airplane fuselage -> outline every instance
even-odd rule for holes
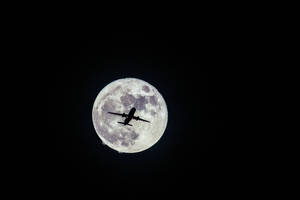
[[[124,124],[127,125],[132,119],[136,110],[134,107],[130,110],[130,111],[127,117],[124,121]]]

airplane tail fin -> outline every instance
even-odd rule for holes
[[[117,122],[124,125],[126,125],[133,126],[130,124],[126,124],[123,122]]]

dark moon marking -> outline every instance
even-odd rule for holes
[[[115,103],[113,100],[110,99],[106,101],[102,107],[101,107],[103,111],[108,112],[113,112],[115,109],[116,108]]]
[[[150,91],[149,87],[146,85],[145,84],[142,88],[143,91],[148,92]]]
[[[131,140],[129,141],[131,145],[134,145],[135,143],[135,141],[133,140]]]
[[[116,135],[112,135],[108,134],[109,136],[106,138],[109,142],[114,143],[117,141],[118,141],[118,139]]]
[[[112,115],[104,111],[102,111],[102,116],[104,117],[102,117],[105,123],[106,122],[109,121],[107,120],[111,121],[117,116],[113,115]]]
[[[132,140],[136,140],[137,139],[139,135],[137,134],[138,133],[132,132],[130,136]]]
[[[150,100],[149,98],[150,102],[150,104],[154,105],[155,107],[157,104],[157,98],[154,96],[150,96]]]
[[[128,94],[124,96],[121,96],[120,99],[121,103],[125,106],[128,106],[134,103],[135,101],[135,99],[133,95],[129,94]]]
[[[139,96],[136,100],[135,105],[134,103],[134,107],[138,110],[144,110],[145,108],[145,104],[149,103],[148,102],[147,99],[143,96]]]
[[[112,114],[107,113],[107,111],[103,111],[101,112],[102,118],[101,118],[103,122],[103,123],[109,126],[110,122],[115,118],[117,117],[114,115],[110,115]]]
[[[121,145],[123,146],[127,146],[125,147],[129,146],[129,143],[125,141],[122,141]]]
[[[151,111],[151,115],[154,116],[156,115],[156,112],[152,110]]]
[[[101,113],[102,117],[101,120],[107,125],[117,116],[109,114],[107,113],[109,112],[115,112],[116,107],[115,105],[115,101],[111,100],[107,100],[101,108],[102,109]]]

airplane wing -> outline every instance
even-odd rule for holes
[[[133,116],[133,119],[138,120],[144,121],[145,122],[149,122],[150,124],[150,121],[142,119],[143,118]]]
[[[123,114],[119,113],[109,112],[107,113],[117,115],[124,117],[127,117],[128,115],[124,113]]]

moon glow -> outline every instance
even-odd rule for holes
[[[167,126],[168,116],[167,106],[162,96],[155,87],[142,80],[134,78],[125,78],[113,81],[102,89],[96,98],[93,107],[92,114],[93,124],[97,134],[105,145],[119,152],[130,153],[134,153],[143,151],[154,145],[162,136]],[[138,116],[152,123],[148,123],[132,119],[130,122],[133,126],[125,126],[116,122],[123,122],[125,118],[107,113],[107,112],[128,113],[133,106],[136,110],[134,116]]]

